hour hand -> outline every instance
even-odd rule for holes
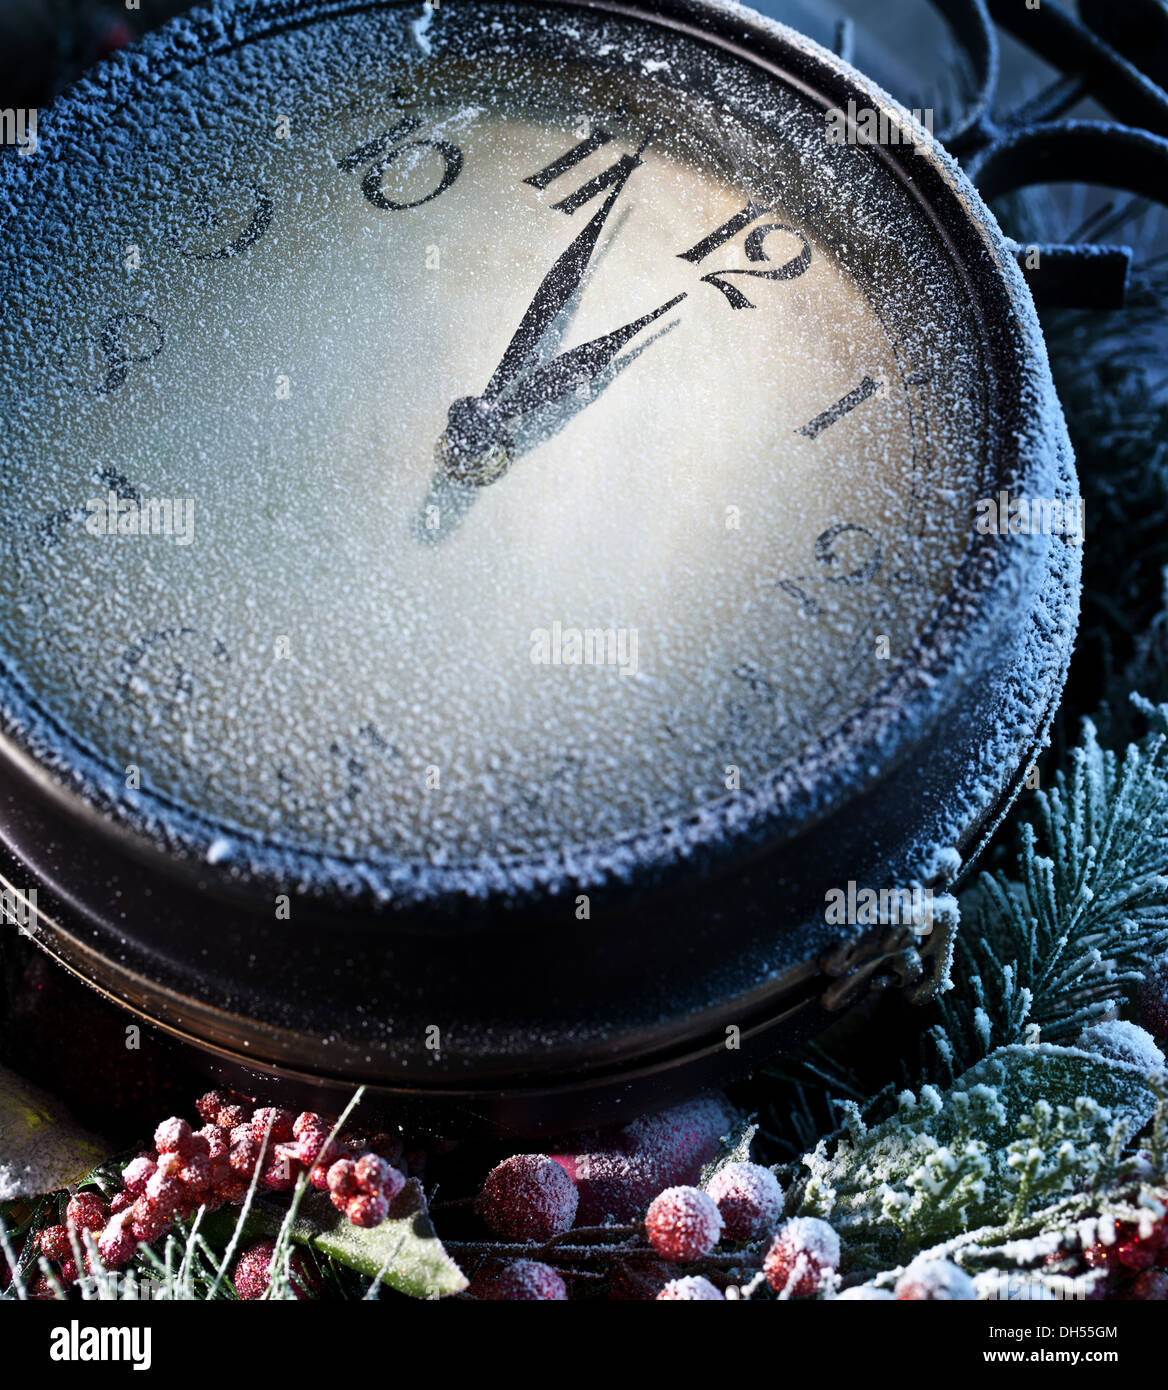
[[[606,222],[630,175],[641,163],[641,158],[650,140],[648,135],[634,155],[625,155],[617,166],[618,173],[603,204],[546,275],[485,390],[482,399],[489,402],[497,397],[530,365],[544,337],[581,285]]]
[[[501,399],[465,397],[454,402],[448,413],[448,423],[438,448],[444,474],[452,480],[465,485],[485,486],[501,478],[510,466],[514,448],[510,427],[522,418],[569,395],[581,387],[590,385],[613,364],[624,347],[650,324],[664,316],[688,296],[682,293],[650,312],[616,330],[563,353],[548,364],[529,373]]]

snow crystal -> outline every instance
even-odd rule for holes
[[[1117,1019],[1095,1024],[1085,1030],[1079,1041],[1079,1047],[1118,1061],[1129,1063],[1149,1072],[1164,1072],[1166,1058],[1149,1032],[1135,1024]]]

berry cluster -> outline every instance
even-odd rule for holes
[[[66,1284],[79,1278],[69,1229],[92,1232],[104,1267],[112,1271],[130,1263],[140,1243],[149,1244],[201,1206],[210,1212],[242,1202],[252,1184],[271,1192],[289,1192],[305,1170],[314,1189],[328,1192],[332,1202],[354,1225],[373,1228],[386,1219],[390,1205],[407,1180],[395,1163],[401,1158],[401,1142],[392,1135],[330,1137],[332,1122],[319,1114],[271,1107],[251,1108],[240,1098],[211,1091],[195,1104],[202,1126],[197,1130],[181,1117],[166,1118],[155,1130],[153,1151],[140,1153],[122,1170],[122,1186],[108,1208],[97,1194],[83,1191],[69,1200],[65,1225],[46,1227],[38,1237],[38,1251],[56,1264]],[[249,1289],[259,1282],[245,1268],[243,1279]],[[260,1258],[252,1253],[249,1270]]]
[[[1142,1234],[1138,1225],[1121,1223],[1116,1226],[1114,1242],[1098,1241],[1082,1250],[1081,1259],[1088,1269],[1101,1271],[1104,1275],[1097,1290],[1097,1296],[1113,1299],[1148,1301],[1168,1301],[1168,1218],[1161,1218]]]

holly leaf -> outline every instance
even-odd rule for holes
[[[6,1201],[60,1190],[83,1181],[110,1153],[110,1148],[75,1124],[57,1101],[9,1070],[0,1067],[0,1133],[3,1137],[3,1150],[0,1154],[0,1200]]]
[[[289,1231],[292,1239],[373,1279],[378,1277],[399,1292],[416,1298],[437,1299],[465,1290],[469,1282],[445,1250],[432,1225],[421,1184],[412,1178],[391,1206],[386,1220],[372,1230],[354,1226],[343,1213],[337,1211],[324,1193],[306,1194]]]

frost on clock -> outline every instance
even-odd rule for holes
[[[6,262],[1,391],[13,462],[0,479],[5,583],[0,656],[44,720],[96,759],[120,814],[183,806],[219,824],[202,841],[219,862],[243,855],[240,843],[433,866],[544,853],[652,827],[727,802],[729,767],[746,791],[811,749],[900,668],[952,583],[967,545],[989,455],[982,344],[951,264],[914,199],[851,148],[825,152],[819,108],[788,90],[773,143],[730,112],[775,95],[744,67],[727,69],[719,103],[690,88],[682,38],[639,34],[614,17],[588,16],[611,73],[533,63],[493,31],[472,65],[459,60],[464,8],[388,9],[338,16],[185,64],[199,37],[180,26],[115,63],[115,98],[149,68],[150,96],[103,120],[104,86],[85,80],[42,129],[43,159],[23,161],[2,194],[25,241]],[[601,203],[597,196],[569,215],[558,204],[640,142],[650,120],[657,129],[546,352],[566,352],[683,295],[607,372],[518,429],[508,475],[467,498],[435,483],[435,453],[453,401],[483,392],[543,277]],[[79,516],[113,491],[122,499],[191,497],[200,519],[192,546],[86,533]],[[639,633],[638,673],[527,660],[533,630]],[[1036,493],[1055,495],[1061,438],[1034,347],[1034,432],[1024,443]],[[754,196],[764,169],[786,188],[752,253],[738,234],[695,262],[683,258]],[[529,181],[580,143],[581,131],[612,138],[542,190]],[[798,259],[803,237],[810,250],[805,272],[782,282],[744,277]],[[745,310],[706,276],[731,270],[755,307]],[[862,402],[827,426],[810,427],[863,383]],[[134,799],[119,784],[129,763],[141,771]],[[952,592],[950,614],[976,598]]]

